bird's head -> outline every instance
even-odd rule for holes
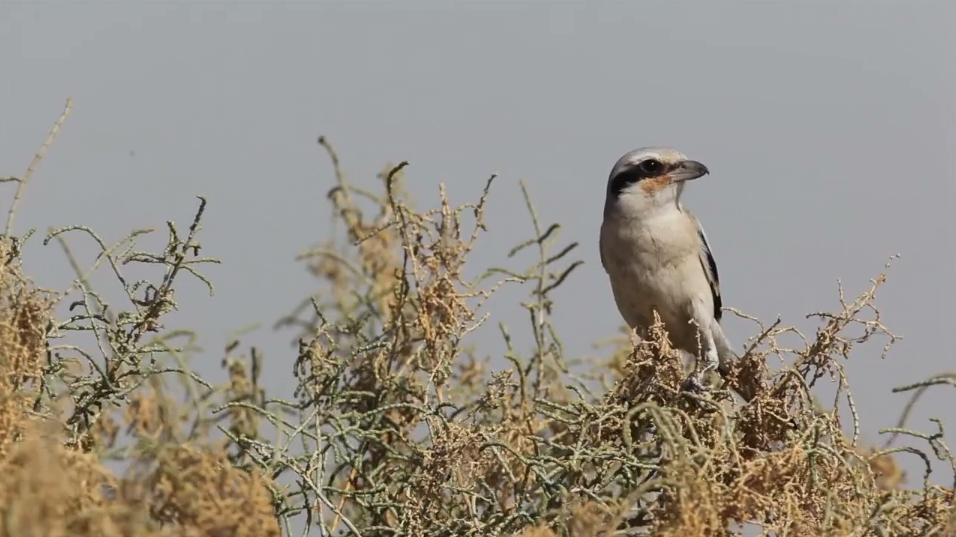
[[[607,194],[605,211],[614,211],[624,216],[637,217],[672,207],[676,207],[686,181],[696,179],[710,172],[701,162],[687,159],[685,155],[673,149],[660,147],[647,147],[628,152],[617,161],[610,174],[607,185]]]

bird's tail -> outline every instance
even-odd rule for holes
[[[714,332],[714,339],[718,354],[719,364],[717,370],[721,377],[726,378],[731,373],[734,363],[741,358],[733,350],[729,341],[723,333],[718,324],[718,328]],[[748,394],[735,390],[745,401],[750,402],[753,398],[755,394]]]
[[[735,361],[739,360],[739,356],[734,351],[730,343],[716,322],[717,328],[714,332],[714,340],[717,350],[719,362],[718,371],[723,377],[729,374]]]

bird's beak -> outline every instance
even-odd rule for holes
[[[703,164],[697,161],[689,160],[684,160],[681,164],[668,174],[674,182],[679,182],[691,180],[701,177],[709,173],[708,168]]]

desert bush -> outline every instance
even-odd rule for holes
[[[175,308],[175,283],[188,276],[213,285],[200,269],[218,259],[200,256],[204,198],[187,230],[166,223],[167,245],[159,253],[136,250],[137,239],[152,230],[136,230],[112,244],[82,225],[48,231],[43,243],[57,243],[70,255],[69,236],[80,235],[99,249],[94,267],[80,268],[70,288],[57,292],[39,289],[22,273],[22,245],[35,234],[12,235],[16,204],[73,103],[68,107],[24,176],[5,179],[18,185],[0,250],[0,526],[4,535],[434,535],[735,535],[746,524],[762,535],[953,535],[955,488],[931,483],[931,456],[949,464],[956,477],[956,462],[943,440],[943,425],[926,434],[896,426],[885,433],[920,438],[928,448],[865,446],[844,363],[858,344],[881,337],[888,347],[899,338],[883,325],[873,300],[886,279],[885,269],[859,297],[848,301],[840,290],[840,311],[814,314],[821,324],[812,338],[777,322],[757,327],[731,377],[703,397],[679,390],[687,365],[668,343],[666,329],[658,322],[647,341],[635,341],[625,333],[605,343],[606,361],[586,362],[567,355],[554,322],[552,293],[580,266],[575,243],[560,242],[560,225],[542,220],[524,183],[520,184],[531,222],[529,236],[508,254],[534,253],[530,267],[474,269],[468,255],[488,231],[483,213],[496,187],[494,175],[474,195],[476,202],[453,206],[442,184],[437,208],[416,209],[405,189],[405,162],[385,166],[374,189],[349,182],[329,141],[318,140],[331,159],[335,181],[328,193],[333,217],[326,242],[298,256],[320,285],[274,328],[294,331],[298,349],[288,357],[288,368],[297,386],[290,398],[273,397],[260,385],[261,358],[255,350],[243,355],[236,339],[225,348],[222,382],[203,379],[189,369],[186,360],[202,327],[193,332],[166,329],[162,319]],[[506,349],[497,371],[468,338],[488,319],[487,300],[503,286],[524,286],[530,348],[520,349],[508,326],[497,326]],[[124,305],[112,304],[89,283],[92,270],[109,270],[124,293]],[[925,460],[926,474],[917,486],[907,486],[895,457],[905,452]],[[836,382],[836,397],[828,408],[813,395],[823,378]],[[154,280],[131,281],[124,270],[131,264],[147,265],[158,273]],[[954,381],[943,375],[898,391],[918,391]],[[804,345],[789,349],[777,340],[786,333],[797,336]],[[785,365],[771,372],[771,358]]]

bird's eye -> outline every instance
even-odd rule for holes
[[[661,172],[663,168],[663,166],[661,162],[655,159],[649,159],[641,162],[640,167],[643,172],[647,174],[657,174]]]

